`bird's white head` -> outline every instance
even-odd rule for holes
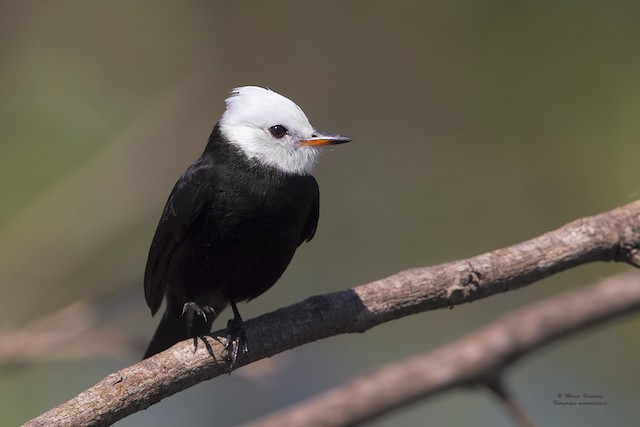
[[[231,144],[235,145],[250,159],[254,159],[262,164],[274,167],[286,173],[303,175],[311,173],[320,151],[319,146],[345,143],[351,140],[346,137],[323,133],[314,130],[302,109],[289,99],[271,90],[254,86],[246,86],[233,89],[230,96],[226,100],[226,109],[219,122],[221,132]]]

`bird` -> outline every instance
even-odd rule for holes
[[[256,86],[244,86],[233,89],[225,101],[226,109],[213,128],[203,153],[179,177],[166,203],[150,247],[144,275],[144,290],[146,302],[153,317],[166,299],[165,312],[142,359],[148,358],[186,339],[193,338],[196,348],[198,337],[209,334],[213,322],[227,306],[231,306],[234,316],[227,324],[227,343],[232,367],[240,350],[248,351],[242,318],[237,307],[237,303],[254,299],[272,287],[280,278],[300,245],[311,240],[316,232],[319,215],[319,187],[311,172],[324,147],[351,142],[349,137],[321,132],[314,129],[302,109],[291,100],[269,89]]]

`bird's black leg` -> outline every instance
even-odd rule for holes
[[[230,304],[234,314],[234,318],[229,320],[227,326],[228,335],[225,347],[229,354],[230,358],[229,374],[232,371],[237,359],[240,348],[244,354],[248,354],[248,349],[246,341],[246,336],[244,328],[244,322],[234,301],[231,301]]]

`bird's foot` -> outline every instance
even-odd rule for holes
[[[230,302],[234,313],[234,318],[230,319],[227,324],[227,330],[228,332],[227,341],[225,345],[225,350],[228,352],[230,360],[229,375],[235,366],[240,350],[246,355],[248,354],[248,349],[245,330],[244,327],[244,323],[234,302]]]
[[[207,313],[209,313],[216,317],[216,311],[211,307],[207,305],[199,305],[197,302],[189,301],[184,303],[182,311],[181,316],[186,316],[186,322],[189,329],[193,326],[193,323],[195,315],[201,316],[205,323],[207,322]]]
[[[227,328],[228,334],[225,349],[228,352],[230,360],[229,373],[234,369],[238,356],[241,350],[243,354],[248,354],[248,348],[246,340],[246,337],[243,320],[240,318],[233,318],[228,321]]]

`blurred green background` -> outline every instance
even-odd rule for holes
[[[246,319],[316,294],[347,288],[409,268],[462,258],[527,239],[579,217],[607,210],[640,197],[640,54],[640,4],[629,2],[415,2],[231,2],[75,1],[41,2],[29,0],[0,5],[0,334],[0,425],[17,425],[70,398],[113,371],[138,361],[156,326],[143,300],[142,279],[147,251],[165,200],[181,171],[199,155],[232,87],[248,84],[267,86],[298,102],[318,129],[350,135],[354,142],[326,153],[316,171],[322,194],[321,220],[315,240],[301,248],[279,284],[259,299],[239,308]],[[449,310],[427,313],[389,323],[361,335],[343,336],[308,345],[187,390],[117,424],[123,426],[234,425],[296,402],[374,368],[447,343],[511,310],[628,268],[601,264],[582,267],[520,290]],[[638,422],[638,318],[627,318],[554,344],[517,363],[506,378],[524,407],[541,426],[626,426]],[[453,425],[510,426],[510,420],[490,395],[483,390],[456,390],[371,423],[378,426]],[[558,393],[603,394],[607,407],[558,408],[552,404]]]

